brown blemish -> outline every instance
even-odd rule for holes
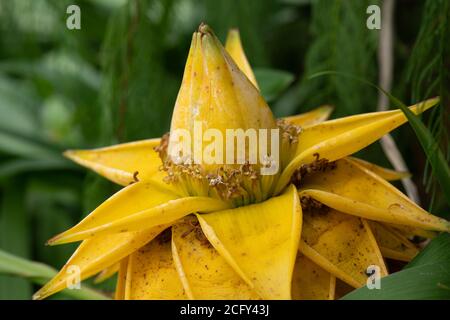
[[[139,182],[139,178],[138,177],[139,171],[135,171],[133,174],[134,183],[135,182]]]
[[[337,163],[334,161],[330,161],[325,158],[320,158],[320,153],[314,153],[315,160],[311,163],[302,165],[301,167],[294,172],[291,178],[291,182],[298,187],[301,185],[301,181],[307,176],[317,172],[325,172],[331,170],[337,169]]]
[[[168,228],[162,232],[157,236],[155,240],[157,240],[160,245],[162,245],[170,242],[172,237],[172,232],[171,228]]]
[[[302,209],[303,211],[315,214],[326,214],[329,212],[330,208],[324,204],[307,195],[305,196],[306,195],[302,196],[300,200]]]

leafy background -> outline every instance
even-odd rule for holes
[[[45,241],[78,221],[117,189],[113,184],[70,163],[60,155],[67,148],[87,148],[158,136],[167,131],[192,34],[202,20],[211,25],[223,41],[229,28],[238,26],[248,56],[267,99],[276,115],[281,116],[307,111],[322,104],[334,104],[336,117],[376,110],[378,92],[364,83],[330,75],[311,79],[309,75],[326,70],[348,73],[374,83],[378,82],[377,50],[380,31],[366,29],[366,9],[369,4],[381,4],[382,1],[370,0],[124,0],[0,0],[0,273],[21,275],[0,275],[0,299],[29,299],[38,284],[60,267],[75,249],[73,245],[45,247]],[[450,21],[450,6],[447,0],[397,0],[395,5],[394,76],[392,93],[407,104],[438,95],[442,97],[441,106],[422,119],[448,162],[449,155]],[[423,206],[435,214],[449,218],[448,197],[436,181],[434,172],[427,163],[427,157],[410,126],[405,125],[393,134],[419,189]],[[450,249],[449,237],[439,237],[437,243],[411,267],[417,274],[432,273],[428,268],[450,266],[450,257],[441,253]],[[390,165],[377,142],[358,155],[366,159],[388,167]],[[81,7],[81,30],[68,30],[66,9],[72,3]],[[424,280],[418,291],[423,292],[429,283],[442,283],[437,297],[449,297],[450,276],[447,271],[444,285],[441,278]],[[115,287],[113,279],[100,285],[90,284],[107,293]],[[402,297],[430,298],[416,294],[407,288]],[[65,293],[53,298],[83,298]],[[401,282],[408,276],[398,272]],[[34,264],[31,260],[46,264]]]

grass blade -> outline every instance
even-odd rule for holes
[[[26,278],[37,284],[42,285],[55,275],[57,271],[49,266],[39,263],[27,260],[8,253],[0,249],[0,273],[8,274]],[[67,289],[62,292],[65,295],[75,299],[92,300],[104,300],[109,298],[103,294],[96,291],[83,284],[80,289],[72,290]]]

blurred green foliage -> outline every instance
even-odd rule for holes
[[[159,136],[168,130],[172,110],[180,83],[192,33],[203,20],[211,25],[220,39],[224,41],[228,28],[239,27],[246,52],[260,82],[262,90],[276,115],[281,116],[307,111],[321,104],[335,105],[335,117],[376,110],[377,92],[365,84],[334,77],[307,78],[313,73],[326,70],[346,72],[377,84],[377,48],[379,31],[366,29],[366,6],[382,1],[356,0],[198,0],[0,0],[0,249],[59,268],[75,249],[73,245],[44,247],[46,240],[77,222],[119,188],[107,181],[72,164],[61,156],[61,151],[70,148],[87,148]],[[407,103],[436,95],[444,95],[442,106],[429,124],[444,150],[448,150],[448,74],[449,70],[448,37],[449,6],[440,6],[441,0],[397,1],[395,17],[396,21],[394,93]],[[429,204],[434,194],[433,212],[441,215],[450,212],[438,188],[424,188],[422,182],[426,159],[411,129],[406,125],[395,133],[395,137],[413,173],[425,204]],[[36,288],[27,280],[0,275],[0,299],[29,299]],[[66,25],[66,7],[75,3],[81,7],[81,30],[67,30]],[[379,164],[388,165],[378,144],[374,144],[360,155]],[[107,291],[113,290],[113,280],[97,287]],[[437,11],[443,18],[434,19]]]

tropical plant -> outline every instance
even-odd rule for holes
[[[41,299],[61,290],[76,276],[84,279],[100,272],[110,273],[110,269],[119,271],[115,299],[302,299],[334,299],[336,277],[356,289],[366,284],[368,266],[377,266],[380,278],[389,273],[382,257],[410,261],[419,250],[407,237],[436,231],[450,232],[450,222],[427,213],[386,181],[400,178],[404,175],[349,156],[407,121],[410,113],[419,113],[436,105],[439,99],[432,99],[406,110],[406,115],[400,110],[363,114],[324,122],[331,110],[323,107],[306,114],[276,120],[258,90],[259,86],[246,58],[237,31],[231,32],[224,48],[207,25],[202,24],[193,36],[182,82],[173,113],[170,133],[162,138],[138,141],[100,149],[67,151],[66,156],[124,187],[75,226],[49,240],[50,245],[82,241],[75,253],[57,275],[35,294],[34,298]],[[196,147],[196,122],[205,130],[211,129],[225,137],[229,129],[279,129],[279,159],[252,163],[250,147],[244,162],[197,162],[211,145],[220,148],[211,152],[215,156],[228,152],[217,140],[205,147]],[[177,142],[173,137],[178,130],[185,130],[192,138],[187,140],[192,156],[177,162],[170,148],[178,155]],[[263,169],[271,165],[269,161],[279,161],[280,167],[276,174],[264,175]],[[77,275],[68,271],[74,267],[78,268]],[[266,150],[264,156],[273,156],[274,152]]]
[[[376,1],[310,0],[113,0],[78,0],[74,2],[81,8],[81,30],[66,29],[67,8],[74,0],[0,0],[0,299],[30,299],[37,288],[48,281],[72,254],[77,245],[43,246],[47,239],[75,224],[120,189],[117,185],[72,163],[62,156],[63,151],[116,145],[110,150],[119,149],[122,143],[161,136],[168,131],[192,32],[202,20],[213,25],[219,39],[225,39],[229,28],[238,28],[252,69],[245,62],[241,43],[234,41],[225,46],[239,66],[258,88],[276,117],[288,119],[292,114],[304,113],[295,119],[304,127],[325,119],[333,108],[333,117],[340,118],[375,111],[377,107],[375,83],[392,93],[390,107],[405,111],[410,124],[399,127],[392,136],[411,173],[408,177],[418,191],[419,197],[411,197],[431,213],[449,220],[448,188],[449,136],[449,100],[450,6],[447,0]],[[420,236],[377,223],[369,224],[390,275],[381,279],[381,290],[354,289],[341,280],[346,272],[337,273],[334,298],[339,298],[352,291],[346,298],[407,299],[449,298],[450,277],[446,271],[450,262],[447,254],[450,243],[447,235],[420,231]],[[384,59],[377,59],[377,50],[385,42],[379,30],[370,30],[365,27],[367,6],[377,4],[384,9],[388,2],[394,2],[392,40],[392,87],[378,82],[377,71],[383,69]],[[361,158],[388,168],[391,159],[377,143],[372,143],[351,158],[330,162],[367,168],[404,192],[410,194],[397,180],[405,181],[406,174],[369,164]],[[64,290],[51,299],[95,299],[111,297],[117,284],[118,263],[104,269],[95,279],[83,282],[80,290]],[[327,269],[302,255],[297,262],[305,273],[294,271],[293,298],[300,298],[297,288],[312,285],[301,281],[315,279],[304,275]],[[428,112],[414,118],[400,100],[412,105],[420,102],[439,95],[441,101]],[[75,160],[89,164],[83,157],[96,153],[85,150],[67,154]],[[332,287],[334,276],[328,283],[324,272],[319,274],[324,288]],[[274,192],[267,196],[253,196],[246,204],[278,195]],[[189,216],[186,228],[191,228],[200,229],[194,218]],[[308,230],[307,211],[303,209],[303,231]],[[304,200],[304,205],[318,205],[316,201]],[[323,210],[335,215],[328,206],[320,205]],[[134,171],[125,175],[135,181]],[[195,238],[205,239],[199,230]],[[318,291],[317,297],[326,295],[325,291]],[[312,175],[304,178],[303,182],[314,179]],[[144,170],[135,177],[142,180]],[[326,159],[319,153],[319,161]],[[406,264],[424,246],[423,250]]]

